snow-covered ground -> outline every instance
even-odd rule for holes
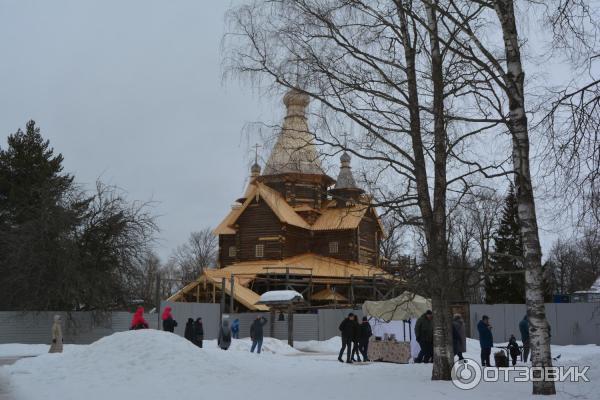
[[[530,397],[531,383],[482,383],[473,390],[465,391],[456,388],[449,382],[434,382],[430,381],[431,365],[415,364],[400,365],[383,363],[360,365],[339,364],[335,354],[340,342],[339,337],[323,342],[305,342],[297,344],[296,350],[275,339],[265,338],[264,352],[260,355],[249,353],[250,342],[246,339],[235,340],[229,351],[218,350],[215,341],[205,341],[205,349],[200,349],[178,336],[156,330],[142,330],[117,333],[86,346],[66,346],[64,354],[46,354],[47,347],[22,345],[20,349],[28,355],[41,354],[36,357],[24,358],[13,365],[0,367],[0,378],[13,400],[74,399],[98,400],[133,399],[221,398],[268,399],[341,399],[348,400],[370,398],[473,399],[524,399]],[[600,346],[553,346],[554,355],[561,354],[559,365],[590,365],[590,383],[557,383],[558,399],[597,399],[600,392]],[[479,351],[477,342],[469,340],[467,355],[477,360]],[[15,355],[16,345],[0,345],[0,354]]]

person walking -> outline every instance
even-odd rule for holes
[[[339,329],[341,333],[342,342],[342,346],[339,353],[338,361],[343,362],[342,356],[346,349],[347,355],[346,363],[352,363],[351,356],[352,347],[353,327],[353,322],[355,318],[354,313],[349,313],[347,317],[343,320],[339,326]]]
[[[230,347],[232,338],[231,337],[231,331],[229,321],[226,319],[222,321],[221,327],[219,331],[218,341],[218,345],[222,350],[226,350]]]
[[[142,306],[138,306],[132,318],[130,329],[131,330],[148,329],[149,326],[143,315],[144,313],[144,309]]]
[[[239,339],[239,319],[236,318],[231,325],[232,337],[236,339]]]
[[[519,328],[522,340],[523,348],[523,355],[522,360],[527,363],[528,360],[530,349],[529,323],[527,315],[526,314],[519,323]]]
[[[478,331],[481,350],[481,366],[486,367],[491,367],[490,360],[491,350],[493,346],[493,336],[491,331],[492,327],[490,324],[489,318],[487,315],[483,315],[477,326]]]
[[[432,321],[433,315],[431,310],[427,310],[417,321],[415,325],[415,335],[421,349],[414,363],[428,363],[433,361],[433,323]]]
[[[184,333],[184,338],[192,342],[194,341],[194,322],[193,318],[188,318],[185,328]]]
[[[459,360],[464,360],[463,354],[466,350],[466,337],[464,321],[460,314],[455,314],[453,318],[452,324],[453,344],[453,352],[456,357],[457,355]]]
[[[352,361],[361,362],[360,351],[359,351],[360,329],[360,325],[358,322],[357,318],[355,317],[353,321],[352,343],[353,345],[351,353],[351,359]],[[355,358],[356,355],[356,360]]]
[[[368,357],[368,348],[369,340],[372,335],[372,329],[370,325],[366,316],[362,320],[360,327],[359,345],[359,349],[363,357],[363,361],[370,361]]]
[[[256,348],[257,350],[257,354],[261,354],[262,342],[263,344],[264,333],[263,328],[267,321],[264,317],[257,316],[253,322],[250,328],[250,335],[252,343],[251,350],[252,354]]]
[[[163,330],[166,331],[170,332],[174,332],[175,327],[179,324],[173,319],[171,312],[172,308],[168,305],[163,312],[162,317]]]
[[[201,348],[203,347],[203,340],[204,332],[202,318],[198,317],[195,322],[194,325],[194,344]]]
[[[61,315],[55,315],[54,320],[51,331],[52,337],[52,343],[49,350],[49,353],[63,353],[63,337],[61,323]]]

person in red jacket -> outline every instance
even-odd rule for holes
[[[163,330],[166,331],[170,332],[174,332],[175,327],[177,326],[177,322],[173,319],[171,312],[172,308],[168,306],[164,309],[162,316],[163,326]]]
[[[148,329],[148,324],[144,318],[143,313],[144,315],[144,308],[140,306],[139,306],[134,314],[134,315],[131,322],[130,330],[147,329]]]

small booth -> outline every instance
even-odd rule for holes
[[[363,315],[367,316],[373,331],[373,336],[369,345],[369,358],[374,361],[382,361],[400,363],[408,363],[411,357],[415,357],[420,349],[414,334],[414,326],[417,318],[431,308],[431,300],[405,290],[399,297],[384,301],[366,301],[362,306]]]
[[[289,346],[293,347],[293,320],[295,307],[300,304],[304,304],[304,298],[299,292],[291,290],[277,290],[265,292],[261,295],[259,301],[255,304],[260,305],[264,305],[269,307],[271,314],[270,323],[273,324],[275,319],[275,314],[278,310],[281,313],[287,312],[288,316],[287,318],[288,322],[288,342]],[[273,330],[271,327],[271,333]]]

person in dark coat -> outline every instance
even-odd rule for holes
[[[170,332],[174,332],[175,327],[179,324],[173,319],[171,312],[172,308],[168,306],[167,306],[163,312],[162,316],[163,330],[166,331]]]
[[[352,363],[351,357],[352,345],[352,341],[354,330],[354,325],[353,325],[355,317],[353,313],[349,313],[347,318],[344,319],[339,326],[339,329],[341,333],[342,342],[342,346],[339,353],[338,361],[343,362],[342,356],[345,350],[347,351],[347,356],[346,363]]]
[[[260,354],[264,337],[264,333],[263,328],[267,321],[264,317],[257,316],[253,322],[250,328],[250,336],[252,341],[251,352],[253,353],[256,348],[257,350],[257,354]]]
[[[522,340],[523,348],[523,362],[527,362],[529,356],[530,348],[529,325],[528,318],[526,314],[519,323],[519,328]]]
[[[477,326],[478,331],[481,350],[481,365],[484,367],[491,367],[490,360],[491,350],[493,346],[493,341],[492,328],[489,321],[489,317],[487,315],[483,315],[482,320],[480,320]]]
[[[521,351],[514,335],[511,335],[511,336],[508,343],[507,349],[509,353],[512,360],[512,366],[515,366],[517,361],[518,356],[521,354]]]
[[[143,315],[144,313],[144,308],[140,306],[139,306],[134,314],[134,315],[131,322],[130,330],[148,329],[148,324]]]
[[[199,347],[202,348],[203,346],[203,341],[204,331],[203,327],[202,318],[198,317],[194,323],[194,338],[193,342]]]
[[[363,361],[370,361],[368,357],[368,348],[369,340],[372,335],[372,329],[368,321],[367,317],[363,317],[362,322],[360,326],[359,347],[360,351],[363,356]]]
[[[415,335],[421,349],[414,363],[427,363],[433,361],[433,320],[432,322],[433,315],[431,310],[427,310],[417,321],[415,325]]]
[[[466,337],[464,321],[460,314],[455,314],[453,318],[452,324],[453,352],[455,356],[458,356],[459,360],[464,360],[463,354],[466,350]]]
[[[193,342],[194,338],[194,322],[193,318],[188,318],[185,328],[184,335],[185,339],[190,340],[188,341]]]
[[[239,339],[239,319],[236,318],[231,325],[232,337],[236,339]]]
[[[351,353],[351,359],[352,361],[361,362],[359,347],[360,333],[360,325],[355,317],[353,321],[352,342],[353,345]],[[355,358],[356,355],[356,360]]]
[[[228,320],[223,320],[221,327],[219,330],[218,342],[218,346],[223,350],[227,350],[230,346],[232,340],[230,327],[229,322]]]

